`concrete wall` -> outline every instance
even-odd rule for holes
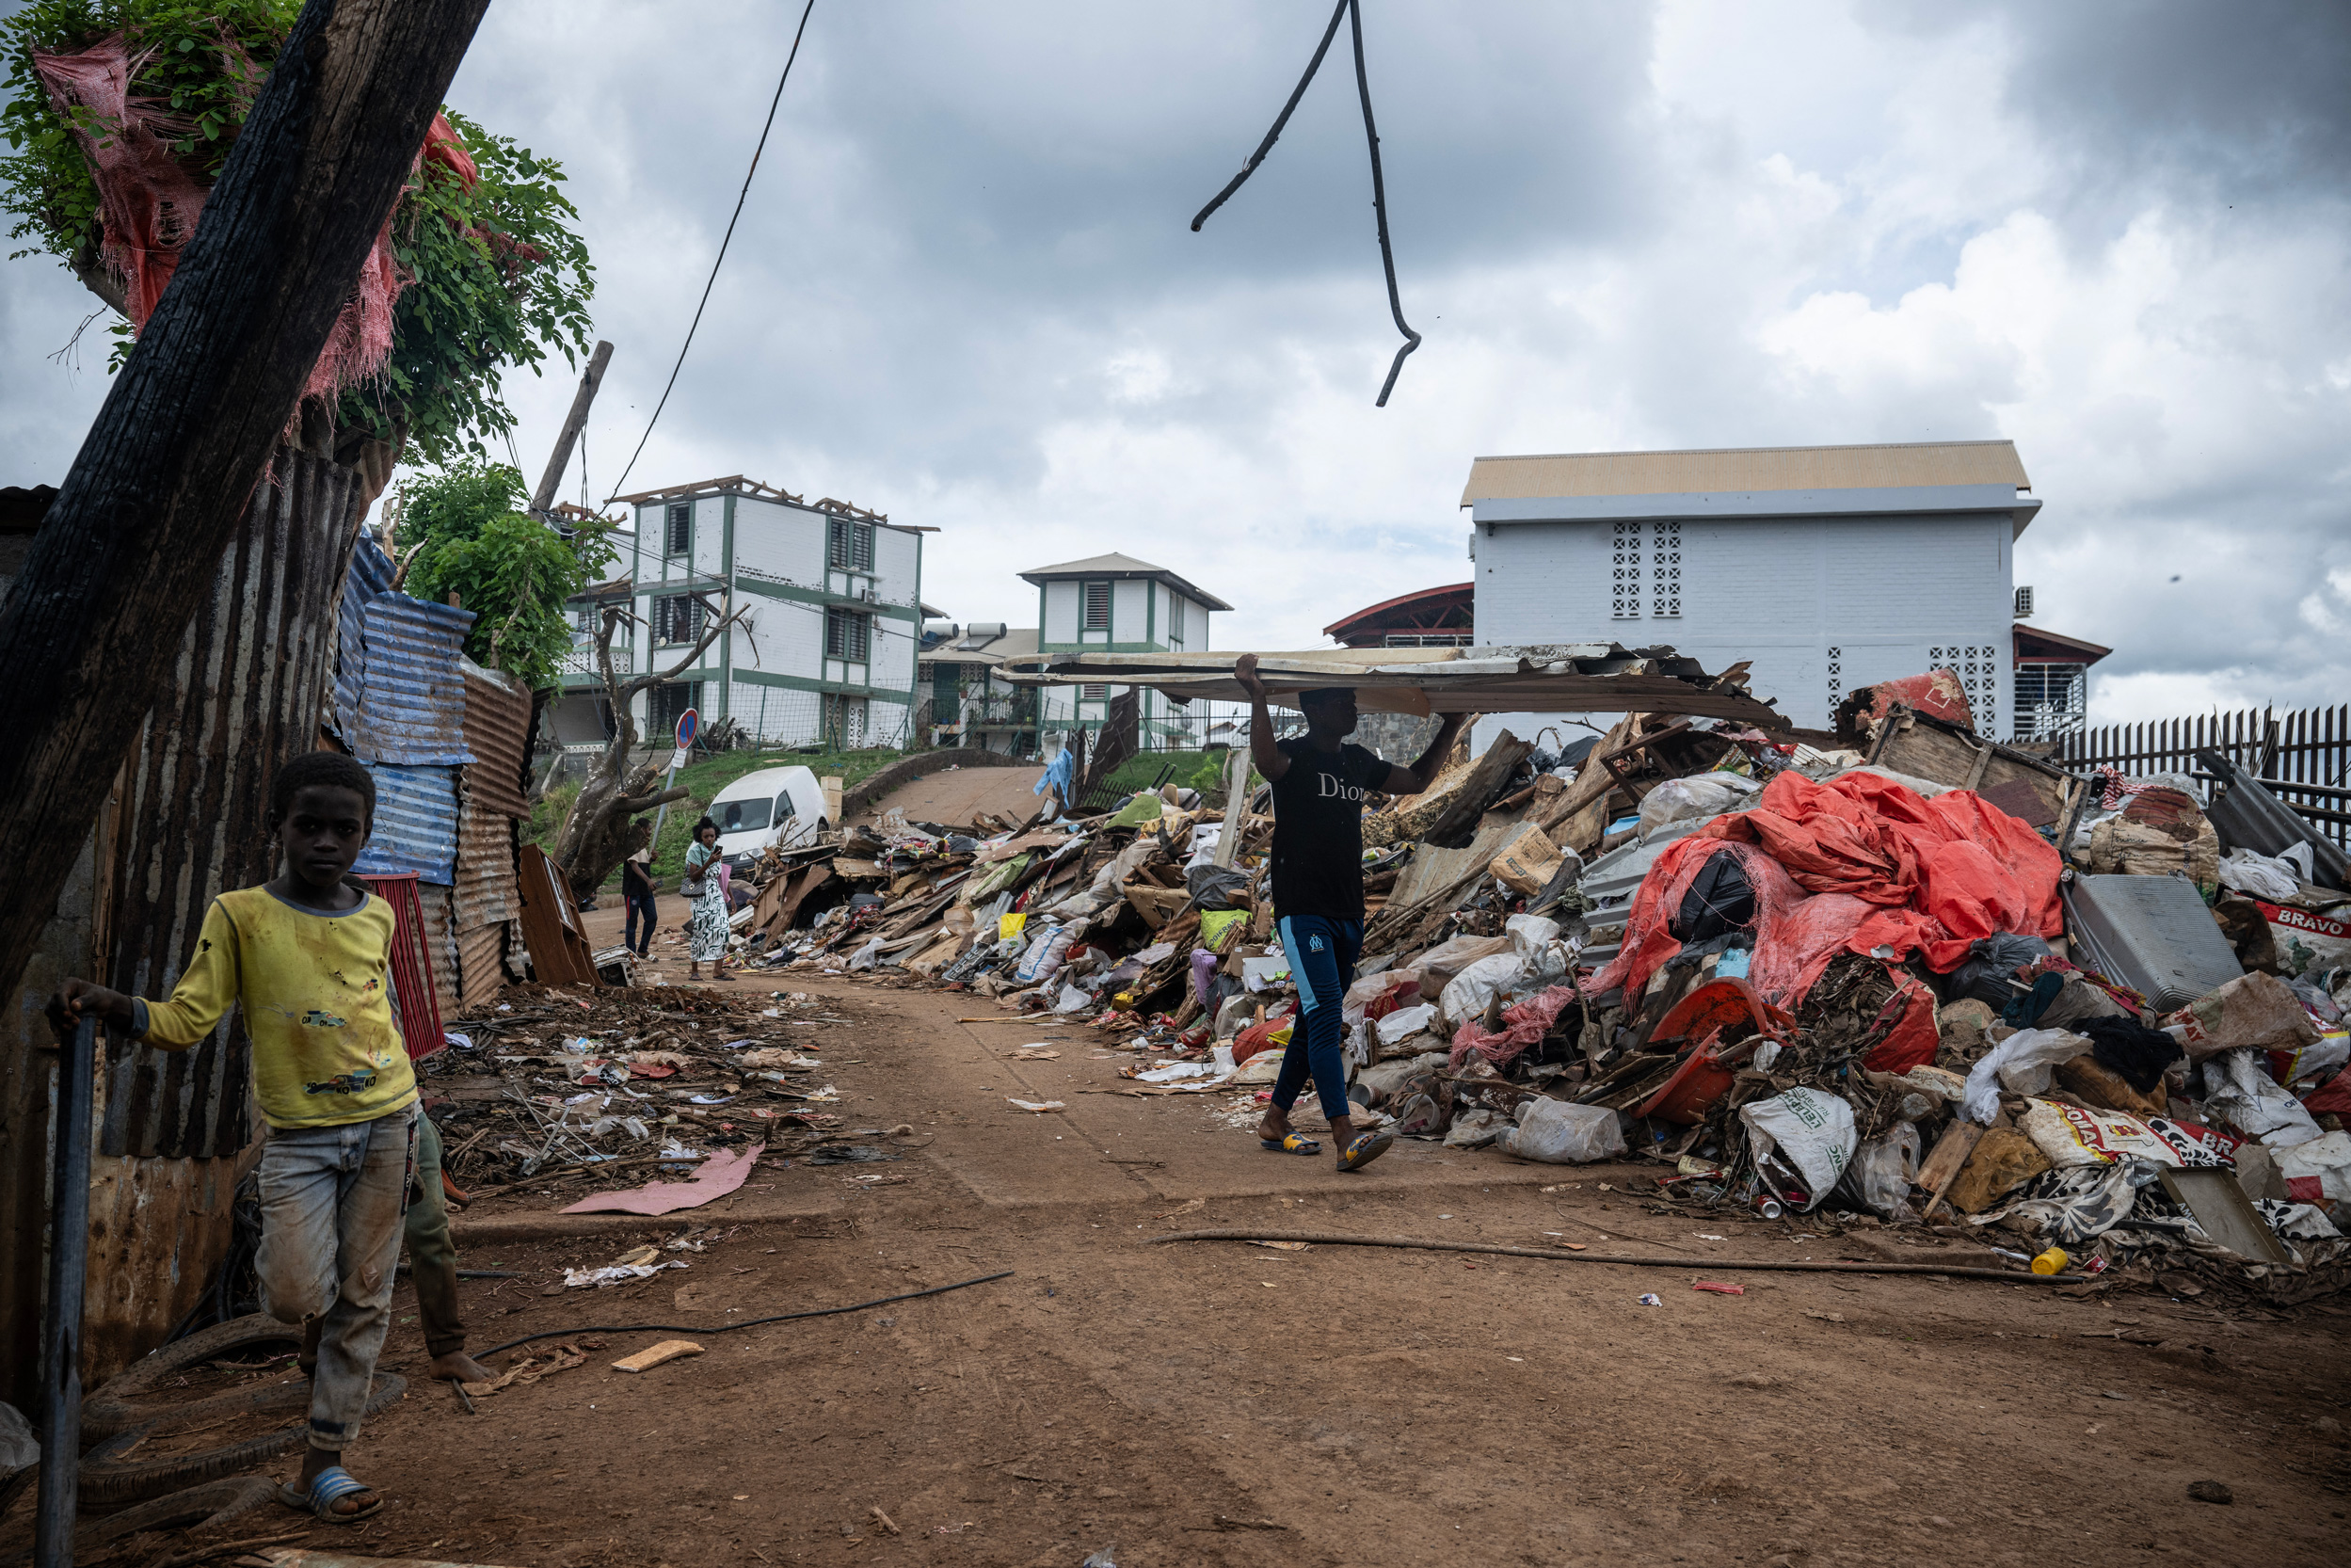
[[[1827,728],[1835,700],[1862,685],[1938,666],[1959,668],[1986,733],[2007,734],[2011,723],[2012,522],[2006,512],[1931,517],[1744,518],[1621,524],[1598,520],[1479,524],[1473,538],[1478,638],[1484,645],[1615,640],[1630,648],[1665,644],[1717,672],[1741,660],[1751,661],[1751,688],[1801,728]],[[1561,715],[1492,715],[1478,728],[1480,747],[1506,725],[1524,739]],[[1618,575],[1637,566],[1638,581]]]

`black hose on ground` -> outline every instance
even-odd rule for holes
[[[1150,1238],[1153,1244],[1191,1240],[1266,1240],[1468,1253],[1526,1257],[1547,1261],[1645,1267],[1691,1268],[1708,1271],[1913,1274],[1991,1279],[2015,1284],[2057,1284],[2087,1282],[2096,1276],[2075,1273],[2043,1275],[1971,1266],[1902,1263],[1789,1260],[1743,1260],[1715,1257],[1591,1255],[1495,1244],[1359,1236],[1339,1233],[1214,1229],[1179,1232]]]
[[[882,1305],[934,1296],[1012,1276],[1015,1272],[1009,1270],[960,1282],[848,1305],[780,1314],[740,1322],[708,1326],[668,1324],[587,1325],[545,1331],[511,1340],[476,1353],[476,1359],[483,1359],[540,1339],[572,1337],[584,1335],[661,1332],[712,1336],[784,1321],[858,1312]]]

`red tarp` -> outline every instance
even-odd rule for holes
[[[1929,801],[1882,776],[1855,771],[1820,784],[1789,771],[1774,777],[1752,810],[1721,816],[1663,852],[1633,900],[1620,955],[1584,986],[1589,995],[1621,986],[1638,996],[1655,969],[1680,948],[1666,927],[1699,872],[1719,852],[1735,855],[1757,899],[1756,941],[1750,979],[1759,996],[1791,1011],[1839,951],[1900,958],[1917,951],[1937,973],[1958,967],[1973,941],[2003,931],[2054,936],[2064,929],[2056,885],[2061,863],[2057,851],[2030,828],[1970,792],[1953,791]]]

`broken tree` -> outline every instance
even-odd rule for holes
[[[0,857],[13,868],[11,898],[0,902],[0,991],[15,985],[109,782],[168,673],[169,659],[216,568],[368,252],[378,235],[488,0],[311,0],[241,131],[197,232],[70,470],[0,613],[0,657],[14,677],[0,694],[0,723],[20,739],[0,757]]]
[[[655,788],[663,764],[653,760],[632,766],[631,756],[639,744],[632,704],[640,694],[669,681],[696,664],[705,650],[729,627],[743,620],[743,611],[712,606],[707,595],[691,596],[707,621],[698,640],[671,668],[623,679],[613,667],[612,642],[619,625],[638,619],[622,605],[608,605],[603,612],[598,637],[598,665],[616,730],[591,769],[557,835],[552,857],[563,871],[576,897],[587,900],[632,853],[651,843],[652,826],[635,820],[643,813],[689,795],[685,787]]]

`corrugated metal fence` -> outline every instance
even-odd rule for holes
[[[322,612],[340,594],[360,502],[351,471],[308,454],[280,451],[273,478],[260,484],[208,598],[181,642],[169,682],[126,763],[118,824],[108,985],[133,995],[168,996],[216,893],[266,880],[277,869],[266,824],[268,781],[284,761],[313,747],[333,656],[335,620]],[[160,1052],[121,1040],[108,1046],[101,1152],[114,1156],[212,1158],[235,1154],[247,1144],[249,1052],[234,1013],[207,1040],[186,1052]]]
[[[2059,759],[2065,766],[2083,773],[2105,765],[2130,776],[2169,772],[2193,775],[2209,784],[2209,774],[2195,760],[2198,750],[2217,750],[2255,774],[2266,787],[2332,841],[2351,848],[2351,704],[2280,712],[2268,708],[2086,729],[2066,738]]]

